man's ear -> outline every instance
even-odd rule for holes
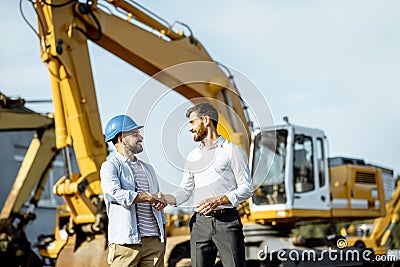
[[[206,114],[203,118],[203,121],[205,126],[209,126],[211,122],[211,120],[209,116],[207,115]]]

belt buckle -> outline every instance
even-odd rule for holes
[[[211,215],[206,215],[204,214],[202,215],[208,218],[211,218],[215,216],[213,215],[215,214],[209,213]]]
[[[213,215],[214,216],[218,215],[222,215],[224,213],[223,210],[224,209],[217,209],[219,210],[214,210],[212,211]]]
[[[212,218],[213,217],[213,213],[211,212],[207,215],[202,213],[196,212],[199,216],[203,216],[208,218]]]
[[[206,217],[206,218],[210,218],[214,217],[214,215],[211,211],[210,213],[206,214],[208,215],[200,213],[200,215]]]
[[[218,210],[214,210],[210,212],[211,215],[210,216],[214,217],[219,215],[223,215],[225,212],[225,210],[223,209],[216,209]]]

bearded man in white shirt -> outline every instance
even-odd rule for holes
[[[190,221],[191,237],[191,262],[193,267],[208,266],[214,266],[218,251],[223,266],[236,267],[245,267],[245,250],[243,228],[239,214],[236,208],[253,194],[253,185],[246,156],[241,148],[226,140],[217,133],[218,113],[214,107],[207,103],[201,103],[187,110],[186,116],[189,120],[189,131],[193,133],[195,142],[200,142],[199,146],[190,152],[187,158],[183,178],[179,187],[173,194],[166,194],[165,197],[170,205],[179,205],[185,202],[194,193],[195,212]]]

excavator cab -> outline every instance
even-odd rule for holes
[[[338,166],[328,166],[328,159],[327,155],[328,147],[324,132],[320,130],[296,126],[288,123],[274,128],[267,128],[256,131],[253,136],[250,158],[254,183],[254,194],[250,202],[251,219],[255,220],[263,224],[292,226],[300,220],[327,220],[333,218],[346,218],[363,219],[380,217],[385,215],[385,196],[380,168],[373,166],[362,166],[355,164],[345,164]]]
[[[255,189],[255,193],[251,201],[252,218],[274,223],[275,218],[288,223],[295,221],[299,217],[311,216],[319,217],[323,214],[329,217],[329,187],[326,151],[326,143],[324,134],[321,130],[305,128],[288,124],[272,128],[268,128],[255,132],[253,140],[251,155],[251,162]]]

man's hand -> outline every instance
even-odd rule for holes
[[[166,207],[168,203],[167,202],[164,196],[161,192],[157,192],[159,193],[148,194],[150,195],[150,197],[149,201],[151,205],[155,208],[160,211]]]
[[[201,213],[205,215],[209,214],[212,211],[218,207],[218,206],[223,205],[231,204],[231,203],[228,198],[224,195],[222,196],[211,198],[205,199],[202,201],[196,206],[197,212]]]
[[[155,193],[151,194],[147,192],[139,192],[133,203],[135,204],[140,203],[148,202],[155,208],[160,211],[166,207],[168,203],[167,202],[160,191],[160,193]]]
[[[166,194],[164,195],[165,199],[169,205],[176,205],[176,199],[173,195],[169,194]]]
[[[164,194],[160,192],[156,193],[153,193],[152,196],[163,202],[167,205],[176,205],[176,200],[174,196],[170,194]]]

